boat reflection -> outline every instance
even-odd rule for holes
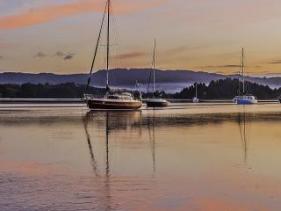
[[[115,208],[112,202],[112,193],[111,186],[112,180],[111,176],[110,143],[110,137],[112,131],[125,130],[132,128],[135,130],[137,127],[139,130],[139,134],[142,135],[142,115],[140,111],[124,112],[112,112],[108,111],[104,112],[98,112],[90,111],[84,116],[83,121],[84,128],[91,163],[95,176],[103,181],[104,187],[104,192],[101,200],[103,205],[100,208],[103,210],[111,210]],[[105,156],[104,175],[99,172],[103,172],[103,170],[99,171],[98,166],[95,155],[94,148],[94,144],[91,139],[91,136],[89,130],[89,123],[97,123],[94,125],[100,127],[103,119],[104,124],[105,138]],[[149,141],[151,146],[152,152],[153,174],[156,170],[155,151],[155,125],[154,117],[152,117],[147,119],[146,125],[148,126]]]
[[[94,172],[96,176],[99,176],[101,170],[99,170],[94,151],[94,145],[90,133],[89,129],[89,125],[92,124],[95,126],[95,129],[100,128],[104,129],[105,133],[105,172],[106,176],[110,177],[110,165],[111,167],[110,158],[110,137],[112,132],[115,132],[127,130],[138,131],[139,137],[144,136],[145,128],[147,128],[147,134],[152,156],[153,172],[154,174],[156,170],[156,152],[155,132],[156,122],[155,111],[153,111],[153,115],[148,115],[150,116],[144,118],[141,111],[128,111],[126,112],[122,111],[118,112],[114,111],[106,111],[102,112],[90,111],[84,116],[83,121],[84,129],[86,137],[87,144],[89,151],[89,155],[91,160],[91,164]]]
[[[254,114],[248,113],[246,107],[240,107],[244,109],[237,113],[219,114],[197,115],[167,116],[164,118],[160,116],[156,109],[148,112],[136,111],[106,111],[102,112],[92,111],[88,112],[83,119],[85,131],[92,167],[96,175],[100,175],[100,172],[104,171],[107,176],[110,176],[111,169],[110,154],[110,138],[111,136],[116,138],[125,131],[128,137],[135,137],[132,139],[127,139],[127,143],[124,139],[121,143],[125,144],[138,142],[144,144],[139,140],[147,140],[151,149],[152,167],[154,175],[156,172],[156,152],[157,148],[156,139],[157,131],[162,128],[162,129],[169,130],[169,128],[180,127],[187,128],[197,126],[201,126],[203,127],[212,124],[222,124],[226,122],[231,122],[236,123],[239,127],[239,136],[242,142],[243,150],[243,159],[244,163],[247,163],[248,157],[248,138],[247,133],[249,122],[256,122],[267,121],[269,118],[269,114]],[[105,136],[105,164],[98,164],[94,152],[95,147],[91,139],[90,133],[95,130],[104,131]],[[93,126],[93,131],[89,132],[89,125]],[[98,166],[104,166],[104,169],[99,169]]]
[[[243,150],[243,159],[245,164],[247,164],[248,154],[248,146],[247,133],[246,135],[247,129],[247,124],[248,126],[247,118],[247,114],[245,108],[245,106],[243,106],[243,108],[242,112],[238,114],[238,120],[240,136],[242,142]]]

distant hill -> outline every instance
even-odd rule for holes
[[[67,83],[69,82],[77,84],[84,84],[87,79],[87,75],[85,74],[78,74],[60,75],[49,73],[43,73],[35,74],[31,73],[3,72],[5,73],[0,73],[0,84],[22,84],[26,83],[39,84],[43,84],[47,83],[55,85],[56,84]]]
[[[239,76],[227,76],[220,74],[201,72],[197,72],[189,70],[156,70],[157,85],[158,89],[164,90],[169,92],[172,91],[178,91],[197,82],[209,84],[208,83],[221,79],[224,79],[228,77],[232,78],[236,78]],[[85,84],[89,74],[69,74],[61,75],[49,73],[41,73],[37,74],[5,72],[0,74],[0,84],[22,84],[26,83],[39,84],[43,84],[47,83],[53,85],[65,83],[74,83],[78,85]],[[122,87],[132,88],[137,81],[145,87],[146,87],[151,69],[112,69],[110,72],[110,82],[111,86],[124,88]],[[281,87],[281,77],[260,78],[256,77],[248,77],[245,79],[251,82],[269,86],[273,88]],[[103,69],[93,74],[92,79],[92,85],[98,87],[104,86],[106,73]]]
[[[29,83],[33,83],[37,84],[42,83],[56,84],[69,82],[79,84],[84,84],[87,82],[88,74],[69,74],[61,75],[49,73],[41,73],[37,74],[27,73],[23,73],[5,72],[0,74],[0,84],[11,83],[18,84]],[[218,79],[225,77],[222,75],[204,72],[197,72],[186,70],[157,70],[156,73],[157,81],[160,83],[179,83],[193,81],[199,81],[205,83]],[[147,83],[151,69],[111,69],[110,72],[110,81],[113,86],[126,85],[130,86],[135,84],[136,80],[140,83]],[[106,74],[105,70],[101,70],[93,74],[92,79],[93,84],[97,86],[103,86],[105,83],[105,78]]]

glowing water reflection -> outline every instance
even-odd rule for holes
[[[230,105],[216,106],[190,106],[183,109],[148,110],[130,112],[89,112],[81,107],[33,108],[0,110],[0,211],[16,210],[279,210],[281,195],[281,171],[279,167],[281,160],[281,144],[280,139],[281,105],[267,105],[248,107],[239,107]]]

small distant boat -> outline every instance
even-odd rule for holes
[[[87,104],[88,108],[92,110],[95,109],[99,109],[122,110],[136,110],[142,107],[142,101],[139,99],[135,99],[133,95],[130,93],[115,93],[110,90],[109,83],[109,64],[110,42],[110,12],[111,0],[107,0],[104,12],[100,29],[96,46],[93,60],[90,72],[86,90],[88,89],[90,83],[94,65],[97,53],[99,46],[101,36],[104,23],[107,14],[107,40],[106,69],[106,93],[103,98],[96,98],[95,96],[88,94],[84,94],[84,98]]]
[[[200,101],[201,100],[196,97],[195,96],[192,100],[193,103],[199,103]]]
[[[234,103],[240,105],[244,105],[257,104],[258,102],[258,101],[255,96],[254,96],[251,94],[245,94],[245,84],[244,71],[245,67],[244,62],[244,48],[242,48],[242,57],[241,72],[243,88],[243,94],[235,97],[233,100]]]
[[[169,104],[170,103],[166,100],[162,98],[155,97],[156,87],[156,40],[154,40],[153,58],[153,63],[152,61],[153,69],[153,97],[151,98],[146,99],[147,108],[148,107],[167,107]]]
[[[198,97],[198,88],[197,83],[195,83],[195,87],[196,91],[195,96],[192,100],[193,103],[199,103],[200,101],[200,99]]]
[[[258,102],[256,98],[254,97],[256,96],[250,95],[245,95],[241,96],[236,96],[233,100],[233,102],[239,105],[244,105],[257,104]]]
[[[147,99],[146,101],[147,107],[166,107],[170,104],[169,103],[167,100],[159,98],[150,98],[152,99]]]

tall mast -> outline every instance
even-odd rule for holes
[[[156,39],[154,39],[154,43],[153,56],[153,63],[152,61],[153,69],[153,91],[155,94],[156,88]]]
[[[245,67],[244,60],[244,55],[245,57],[244,52],[244,48],[242,48],[242,61],[241,66],[242,72],[242,76],[243,90],[243,96],[245,93],[245,86],[244,71]]]
[[[107,16],[108,14],[107,19],[107,50],[106,67],[106,88],[109,88],[109,61],[110,45],[110,6],[111,0],[107,0]]]
[[[196,88],[195,86],[196,90],[196,99],[198,96],[198,90],[197,83],[195,84]]]

